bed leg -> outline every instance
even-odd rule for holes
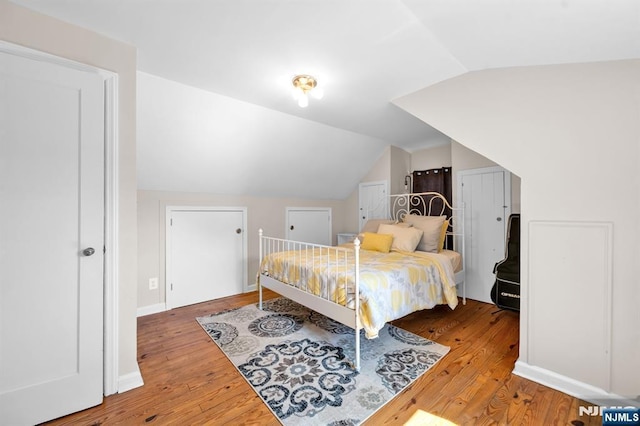
[[[358,371],[360,371],[360,330],[356,328],[355,333],[355,351],[356,363],[355,363],[357,372]]]
[[[355,325],[355,346],[356,366],[356,370],[360,372],[360,324],[361,326],[360,317],[360,293],[359,289],[360,271],[360,242],[359,238],[355,238],[354,241],[355,277],[355,298],[354,311],[355,319],[354,323]]]
[[[463,305],[466,305],[466,281],[467,280],[463,281]]]
[[[259,262],[262,262],[263,254],[263,230],[261,227],[259,230]],[[263,310],[262,300],[263,301],[262,287],[259,281],[260,277],[260,265],[259,263],[258,279],[257,286],[258,284],[259,292],[259,310]]]

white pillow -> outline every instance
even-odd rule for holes
[[[423,235],[423,231],[417,228],[398,225],[393,225],[383,224],[379,226],[378,234],[390,234],[394,236],[391,248],[392,251],[414,252]]]
[[[423,231],[422,237],[416,249],[420,251],[431,252],[437,253],[439,250],[439,242],[443,224],[446,219],[446,216],[422,216],[411,214],[404,217],[404,222],[411,224],[415,228]]]

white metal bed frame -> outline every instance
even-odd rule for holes
[[[268,288],[304,306],[313,306],[313,310],[318,312],[355,330],[355,369],[360,370],[360,331],[362,327],[359,315],[359,297],[354,297],[354,302],[351,308],[330,300],[329,295],[315,295],[306,291],[306,283],[300,283],[300,288],[282,282],[264,273],[260,269],[259,274],[259,309],[263,308],[262,288]],[[389,217],[399,222],[408,214],[416,214],[424,216],[437,216],[445,214],[447,208],[452,209],[447,234],[453,236],[453,250],[460,246],[464,265],[464,234],[463,229],[464,223],[464,208],[453,208],[441,194],[433,192],[390,195],[389,211]],[[359,295],[360,247],[360,241],[356,237],[353,249],[339,246],[334,247],[263,236],[263,230],[259,229],[259,258],[261,263],[263,258],[272,253],[284,251],[296,251],[302,256],[311,256],[316,249],[337,258],[344,257],[345,265],[330,272],[338,278],[342,275],[346,275],[351,271],[355,272],[354,294]],[[463,293],[463,304],[466,304],[466,290],[464,280],[464,266],[461,271],[455,274],[456,285],[462,285]],[[346,258],[349,252],[354,252],[354,264],[347,265]],[[434,200],[442,200],[442,209],[434,207]],[[429,201],[425,203],[425,197],[429,197]]]
[[[448,241],[445,239],[445,248],[460,253],[462,257],[461,270],[455,273],[455,279],[456,285],[462,287],[462,294],[463,304],[466,304],[466,287],[464,261],[465,257],[465,236],[464,229],[465,221],[464,214],[465,210],[464,205],[453,208],[442,194],[435,192],[424,192],[422,193],[413,193],[390,195],[390,217],[397,221],[402,221],[405,215],[410,214],[414,214],[422,216],[435,216],[446,215],[447,208],[452,212],[448,216],[449,223],[446,235],[451,237],[452,241],[451,247],[447,245]],[[433,205],[437,202],[443,203],[440,207]],[[424,198],[429,196],[429,201],[425,203]]]

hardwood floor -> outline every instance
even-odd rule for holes
[[[518,352],[518,313],[501,311],[492,305],[469,300],[452,311],[446,305],[415,313],[394,322],[396,326],[451,347],[451,351],[439,363],[367,420],[364,425],[404,425],[415,414],[426,412],[460,425],[601,425],[601,417],[578,416],[578,406],[591,404],[511,374]],[[209,337],[195,321],[196,317],[257,302],[257,293],[253,292],[138,318],[138,360],[145,385],[127,392],[107,397],[101,405],[51,422],[50,425],[133,425],[152,424],[279,425],[278,421]],[[276,297],[275,293],[267,293],[267,298]]]

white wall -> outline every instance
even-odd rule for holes
[[[404,150],[395,146],[391,146],[390,149],[390,194],[397,194],[406,192],[404,188],[404,178],[410,170],[411,166],[411,154]]]
[[[118,127],[119,131],[118,222],[119,249],[118,256],[119,332],[118,346],[119,350],[119,370],[120,378],[138,374],[137,358],[136,281],[137,270],[136,193],[136,144],[135,133],[136,111],[136,49],[131,46],[29,10],[6,1],[0,0],[0,40],[2,40],[117,73],[119,78],[119,104]]]
[[[640,288],[638,284],[640,239],[640,60],[488,70],[470,73],[435,85],[398,100],[397,104],[462,144],[516,173],[522,180],[522,302],[519,371],[538,380],[586,398],[589,391],[608,395],[634,396],[640,394]],[[593,230],[612,225],[611,246],[607,245],[606,235]],[[591,243],[597,260],[583,254]],[[557,233],[548,231],[557,224]],[[583,274],[591,269],[598,274]],[[551,258],[548,253],[563,254]]]
[[[448,167],[452,167],[452,145],[450,141],[449,143],[435,147],[414,151],[411,155],[411,171],[420,170],[427,170],[437,168]]]
[[[391,148],[387,147],[380,155],[377,159],[373,165],[366,174],[361,180],[361,182],[369,182],[376,181],[389,180],[391,176]],[[357,194],[357,187],[356,192]]]

